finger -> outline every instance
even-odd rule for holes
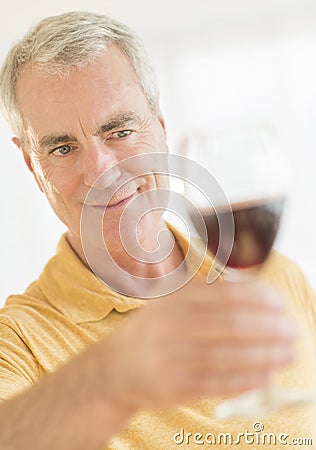
[[[202,389],[203,395],[222,396],[230,396],[239,394],[247,390],[258,389],[262,389],[268,387],[271,380],[270,374],[263,372],[254,372],[252,373],[235,373],[230,375],[226,377],[221,376],[213,377],[209,377],[202,380],[203,385]]]
[[[250,373],[232,373],[225,376],[216,374],[218,375],[205,376],[200,374],[193,377],[179,377],[173,393],[174,398],[180,401],[185,401],[194,398],[203,396],[207,397],[230,396],[239,394],[247,390],[256,389],[260,389],[268,387],[271,381],[271,377],[269,372],[257,371]]]
[[[289,345],[278,345],[270,346],[255,345],[253,346],[245,346],[241,347],[233,346],[226,346],[214,347],[206,351],[202,351],[190,352],[180,361],[185,369],[194,373],[202,373],[211,375],[218,373],[227,373],[232,371],[243,372],[248,372],[262,370],[267,371],[283,365],[288,364],[294,360],[294,351]]]
[[[178,325],[182,326],[183,334],[183,338],[187,338],[187,343],[199,344],[203,346],[207,346],[214,343],[229,342],[247,343],[248,342],[291,342],[297,335],[297,328],[294,322],[289,318],[267,313],[258,314],[253,311],[244,310],[238,311],[225,311],[217,312],[213,311],[200,317],[189,317],[181,315],[178,319]]]
[[[251,309],[269,310],[277,312],[284,311],[287,302],[285,297],[275,288],[267,284],[261,282],[243,283],[229,283],[220,281],[211,285],[199,283],[189,284],[170,297],[169,300],[177,298],[181,293],[182,301],[181,306],[190,308],[195,307],[197,311],[203,311],[203,307],[207,309],[211,306],[212,310],[219,308],[232,309],[237,308],[242,305]]]

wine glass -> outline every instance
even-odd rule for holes
[[[186,194],[196,206],[190,213],[191,219],[197,230],[201,228],[201,218],[207,231],[207,247],[215,259],[213,269],[229,282],[250,281],[256,277],[268,258],[277,234],[289,189],[289,173],[278,149],[276,133],[270,126],[255,126],[250,128],[236,130],[232,133],[221,133],[211,138],[203,133],[188,136],[182,144],[182,151],[187,157],[200,158],[210,171],[210,175],[216,179],[220,187],[226,194],[227,200],[226,204],[218,204],[216,192],[201,192],[191,185],[186,183]],[[221,418],[248,417],[258,417],[279,409],[295,405],[301,405],[313,401],[313,397],[309,391],[292,389],[282,390],[271,387],[264,390],[249,391],[239,396],[225,401],[216,407],[215,416]],[[212,282],[215,278],[209,274],[208,282]]]

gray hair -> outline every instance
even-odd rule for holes
[[[16,86],[18,78],[23,68],[27,66],[40,70],[48,74],[59,74],[64,77],[71,67],[81,68],[96,59],[108,45],[115,44],[125,53],[135,70],[151,110],[156,111],[156,105],[159,94],[154,71],[142,44],[134,33],[126,26],[108,17],[88,12],[75,11],[62,14],[44,19],[10,50],[1,69],[0,76],[0,96],[1,108],[6,119],[16,135],[23,139],[25,132],[23,119],[18,106],[16,96]]]

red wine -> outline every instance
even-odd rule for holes
[[[221,261],[221,254],[217,255],[220,264],[225,264],[231,268],[247,268],[262,264],[268,256],[274,242],[279,225],[284,203],[284,197],[271,198],[231,204],[235,230],[232,250],[230,255],[228,261]],[[215,210],[211,208],[207,209],[201,209],[200,212],[204,220],[207,232],[208,247],[212,254],[216,254],[219,244],[219,228],[218,217],[223,225],[228,219],[231,213],[228,208],[222,207]],[[231,239],[224,227],[221,227],[221,239]],[[198,218],[198,212],[192,218],[194,225]]]

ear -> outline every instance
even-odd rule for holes
[[[18,137],[14,137],[13,136],[12,141],[22,152],[25,163],[28,168],[33,175],[38,186],[41,191],[44,192],[43,187],[42,187],[38,177],[34,169],[31,158],[29,153]]]
[[[19,138],[13,136],[12,141],[18,148],[18,149],[22,151],[23,157],[26,164],[31,173],[34,174],[33,165],[32,167],[31,159],[29,154],[25,148],[22,144]]]

